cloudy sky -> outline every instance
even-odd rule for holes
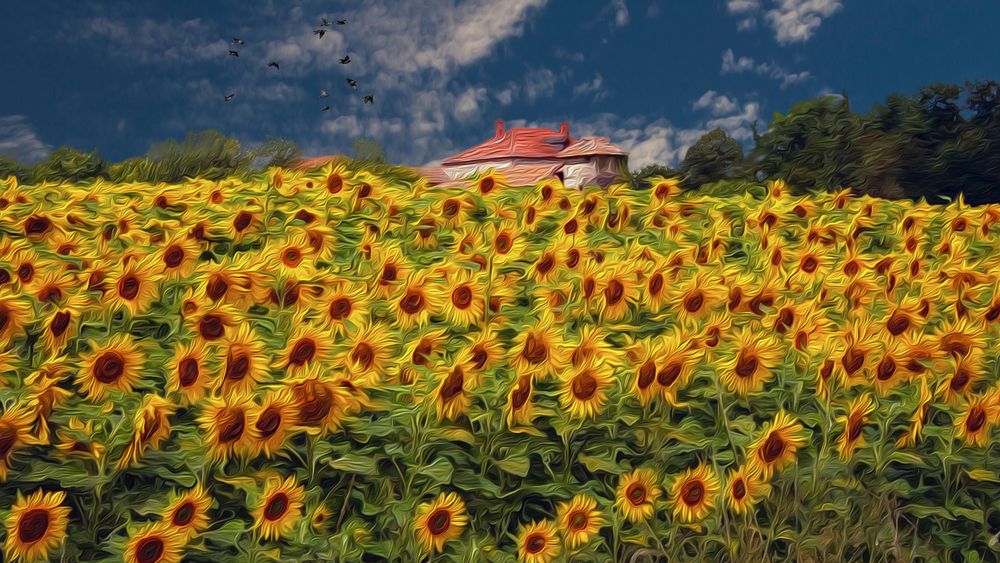
[[[1000,2],[989,0],[655,0],[480,0],[252,1],[224,0],[17,2],[5,0],[0,35],[4,79],[0,88],[0,151],[28,160],[41,158],[60,144],[93,149],[114,160],[144,153],[152,142],[212,127],[252,144],[274,135],[292,138],[311,156],[350,151],[353,138],[375,137],[393,161],[414,165],[436,161],[492,135],[494,119],[503,118],[510,123],[555,126],[569,120],[573,133],[606,135],[630,151],[633,169],[651,162],[675,164],[701,133],[718,126],[745,142],[756,119],[763,130],[774,112],[785,112],[796,100],[846,91],[856,109],[866,110],[892,92],[911,92],[921,84],[1000,77],[1000,62],[991,25],[1000,19]],[[347,26],[332,25],[322,39],[313,35],[322,17],[348,19]],[[237,58],[226,55],[233,37],[244,39]],[[346,84],[347,76],[359,81],[357,93]],[[362,104],[363,94],[374,94],[375,104]],[[266,67],[269,60],[279,61],[280,71]],[[349,66],[338,63],[344,54],[352,57]],[[319,90],[329,90],[329,99],[319,100]]]

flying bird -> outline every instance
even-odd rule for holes
[[[338,25],[343,25],[347,24],[347,20],[345,19],[341,19],[337,20],[337,22]]]
[[[242,39],[238,38],[234,38],[232,41],[233,44],[238,45],[243,45],[244,43],[244,41]]]
[[[323,90],[321,90],[320,93],[320,98],[327,98],[329,95],[327,91]]]
[[[373,104],[373,95],[365,95],[364,98],[364,103],[369,104]]]
[[[346,81],[352,89],[356,91],[358,83],[354,80],[350,78],[347,78]]]
[[[321,17],[322,26],[329,26],[331,22],[327,19],[325,17]]]
[[[352,61],[351,60],[349,55],[340,59],[340,63],[343,64],[348,64]]]
[[[231,93],[229,94],[224,96],[224,101],[227,102],[231,101],[235,95],[235,93]]]
[[[238,51],[229,49],[231,50],[228,51],[229,56],[231,56],[238,57],[239,55]]]
[[[329,111],[331,108],[331,106],[327,105],[321,109],[322,112]]]
[[[314,34],[319,36],[321,38],[325,35],[326,31],[325,29],[317,29],[313,31]]]
[[[280,70],[279,64],[275,61],[271,61],[266,65],[269,67],[273,67],[276,69]]]

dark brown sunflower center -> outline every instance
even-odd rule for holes
[[[93,372],[95,379],[101,383],[106,385],[113,384],[123,375],[125,368],[125,359],[121,354],[115,351],[107,351],[100,354],[94,365]]]
[[[887,381],[891,379],[895,373],[897,368],[897,365],[894,359],[890,356],[885,356],[880,362],[877,368],[876,376],[879,381]]]
[[[38,293],[38,300],[44,302],[55,302],[62,298],[64,292],[56,285],[53,284],[44,286]]]
[[[573,394],[575,398],[581,401],[587,401],[593,398],[597,390],[598,382],[590,370],[585,370],[577,375],[572,381],[571,388]]]
[[[683,302],[683,306],[688,313],[696,313],[701,310],[704,304],[705,296],[701,290],[695,290],[686,297]]]
[[[694,479],[687,482],[682,486],[681,497],[684,503],[689,506],[696,506],[701,503],[705,496],[705,487],[701,480]]]
[[[153,414],[144,416],[143,421],[143,429],[139,437],[141,443],[148,442],[151,438],[155,436],[162,426],[161,418],[154,413]]]
[[[956,371],[951,379],[949,386],[952,391],[957,392],[963,391],[971,378],[971,373],[963,367],[959,367]]]
[[[941,349],[948,353],[957,356],[965,356],[970,352],[972,347],[969,336],[961,333],[951,333],[944,336],[941,340]]]
[[[682,371],[684,366],[682,362],[678,361],[673,361],[664,366],[657,374],[657,382],[665,388],[669,388],[676,382]]]
[[[249,374],[251,361],[249,354],[243,351],[238,351],[234,352],[230,352],[227,357],[225,372],[224,377],[227,381],[238,382],[242,381]]]
[[[34,277],[34,266],[29,263],[22,263],[17,270],[18,277],[22,283],[29,283]]]
[[[492,191],[495,187],[495,183],[494,179],[490,177],[486,177],[479,181],[479,189],[481,193],[486,194]]]
[[[338,321],[346,318],[352,313],[352,303],[350,299],[346,297],[338,297],[332,301],[329,307],[329,310],[331,318]]]
[[[864,418],[862,414],[855,412],[850,415],[848,421],[848,440],[852,442],[856,440],[860,435],[864,426]]]
[[[233,225],[237,232],[241,232],[247,229],[250,225],[254,216],[250,213],[245,211],[241,211],[234,220]]]
[[[841,363],[847,375],[852,376],[862,368],[865,362],[865,355],[864,351],[860,350],[855,346],[852,345],[843,355],[841,359]]]
[[[574,268],[578,265],[580,261],[581,255],[578,249],[574,248],[568,252],[568,255],[566,265],[570,268]]]
[[[27,544],[32,544],[43,538],[48,530],[50,521],[49,511],[41,508],[36,508],[28,511],[19,518],[17,526],[17,535],[20,542]]]
[[[138,296],[140,289],[140,282],[137,277],[131,274],[128,274],[119,280],[117,286],[119,295],[124,299],[129,300],[133,300]]]
[[[372,347],[367,342],[359,342],[354,348],[351,354],[351,360],[363,370],[367,370],[371,368],[375,360],[375,353]]]
[[[206,286],[206,294],[212,301],[217,301],[226,295],[229,287],[229,284],[223,275],[216,274],[212,274]]]
[[[496,236],[494,243],[494,247],[497,253],[502,254],[507,254],[511,250],[513,242],[511,237],[507,232],[502,232]]]
[[[192,501],[188,500],[179,506],[173,513],[172,524],[178,527],[184,527],[189,525],[193,520],[196,513],[196,506]]]
[[[546,253],[536,264],[536,269],[540,275],[544,275],[551,271],[555,265],[555,260],[554,256],[550,253]]]
[[[778,432],[771,432],[763,444],[762,453],[763,462],[771,463],[781,457],[785,450],[786,444],[784,440]]]
[[[625,289],[623,284],[618,279],[613,279],[609,281],[607,286],[604,291],[605,299],[608,306],[613,306],[621,302],[624,297]]]
[[[737,478],[739,479],[735,480],[732,486],[732,495],[734,499],[738,501],[743,499],[746,495],[746,484],[742,478]]]
[[[19,433],[17,429],[10,423],[6,421],[0,421],[0,459],[4,459],[17,442]]]
[[[637,373],[637,385],[640,390],[645,390],[652,384],[657,374],[654,360],[649,359],[640,367]]]
[[[566,223],[563,228],[565,234],[575,234],[578,230],[578,224],[577,219],[573,218]]]
[[[366,198],[370,196],[373,190],[372,186],[369,183],[363,182],[358,186],[358,198]]]
[[[299,420],[303,423],[310,426],[317,426],[327,418],[333,407],[334,398],[331,392],[327,387],[311,382],[295,388],[299,407]]]
[[[279,520],[288,510],[290,498],[284,493],[278,493],[271,496],[266,503],[263,514],[265,519],[272,521]]]
[[[66,332],[71,320],[71,314],[66,311],[59,311],[54,315],[49,327],[52,334],[57,338],[62,336]],[[0,318],[0,330],[3,330],[3,322]],[[4,313],[0,312],[0,317],[2,317]]]
[[[176,268],[181,265],[185,257],[185,252],[181,246],[174,244],[167,248],[163,256],[163,263],[169,268]]]
[[[281,424],[282,420],[281,408],[276,405],[272,405],[259,414],[254,426],[262,438],[270,438],[277,431]]]
[[[451,295],[451,300],[454,306],[460,309],[467,309],[472,303],[473,297],[473,293],[471,289],[468,285],[463,285],[453,291]]]
[[[511,400],[514,410],[520,409],[529,399],[531,391],[531,376],[527,375],[522,375],[519,378],[516,386],[511,396]]]
[[[312,360],[316,353],[317,349],[315,341],[310,338],[303,338],[296,342],[289,354],[289,361],[292,365],[301,366]]]
[[[780,334],[785,334],[795,320],[794,312],[789,308],[785,307],[780,310],[775,322],[774,331]]]
[[[525,340],[523,348],[521,352],[522,357],[531,364],[536,365],[543,363],[548,357],[548,350],[543,340],[533,333],[529,333]]]
[[[474,369],[480,370],[484,368],[489,358],[489,354],[483,346],[477,345],[473,350],[471,359]]]
[[[343,185],[343,181],[342,177],[338,174],[332,174],[327,177],[326,183],[326,187],[329,193],[334,194],[339,193],[342,189]]]
[[[900,311],[895,311],[887,322],[887,330],[894,336],[898,336],[908,329],[910,325],[910,319],[906,314]]]
[[[986,424],[986,413],[984,409],[978,406],[974,406],[970,411],[966,419],[965,424],[966,430],[970,433],[974,433],[980,430]]]
[[[181,387],[184,388],[190,387],[196,383],[200,374],[200,369],[198,361],[195,358],[187,357],[180,360],[178,364],[178,380]]]
[[[421,292],[409,289],[400,302],[400,308],[408,314],[413,315],[418,313],[423,309],[424,303],[424,298]]]
[[[454,199],[449,199],[444,202],[443,209],[443,214],[447,217],[451,218],[457,215],[460,209],[460,205],[458,201]]]
[[[155,563],[159,562],[165,553],[166,547],[162,538],[153,536],[141,539],[138,543],[135,549],[136,559],[137,563]]]
[[[464,388],[465,378],[464,373],[460,367],[456,366],[445,379],[441,388],[440,395],[443,401],[447,402],[463,392]]]
[[[449,510],[441,508],[434,511],[427,520],[428,524],[428,530],[433,535],[440,535],[447,531],[450,527],[451,521],[451,514]]]
[[[224,334],[224,323],[222,318],[218,315],[211,313],[204,316],[199,322],[199,334],[205,339],[210,341],[220,339]]]
[[[537,554],[544,550],[547,543],[546,536],[541,533],[533,533],[525,541],[525,547],[527,552],[531,554]]]
[[[569,527],[574,531],[580,531],[587,528],[589,520],[587,513],[581,510],[578,510],[571,513],[568,519]]]
[[[759,368],[759,359],[757,355],[751,352],[741,350],[737,358],[734,370],[737,376],[745,379],[753,377]]]
[[[302,252],[297,248],[294,247],[283,249],[281,258],[284,265],[291,268],[297,267],[302,262]]]
[[[663,288],[664,282],[662,274],[656,271],[650,278],[648,282],[648,288],[650,295],[655,297],[659,295]]]
[[[233,408],[222,411],[218,418],[218,439],[220,443],[225,444],[231,443],[240,439],[244,433],[246,424],[245,413],[241,408]]]
[[[627,500],[634,506],[638,506],[644,503],[647,497],[647,489],[642,483],[636,482],[637,483],[632,483],[626,488],[625,495]]]

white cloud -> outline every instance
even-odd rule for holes
[[[8,116],[0,116],[0,156],[9,156],[24,162],[33,162],[41,160],[47,157],[52,148],[41,140],[35,130],[23,115],[12,115]]]
[[[766,13],[765,17],[775,32],[775,38],[781,44],[803,42],[811,38],[815,31],[821,24],[824,18],[831,16],[843,7],[839,0],[777,0],[777,6]]]
[[[458,121],[467,121],[480,115],[480,103],[486,100],[486,87],[470,87],[458,96],[455,102],[455,116]]]
[[[758,63],[752,58],[744,56],[737,58],[731,49],[727,49],[722,55],[721,74],[752,72],[762,76],[767,76],[778,81],[782,90],[789,86],[806,81],[812,77],[809,71],[792,72],[772,62],[762,62]]]
[[[737,25],[737,30],[741,31],[753,29],[755,28],[757,23],[756,18],[752,17],[748,17],[740,20]]]
[[[573,96],[582,96],[593,95],[593,101],[598,101],[606,97],[608,93],[604,86],[603,78],[601,74],[597,73],[593,79],[579,84],[574,87],[573,92]]]
[[[529,71],[524,77],[523,82],[520,86],[520,90],[523,91],[527,100],[532,103],[538,99],[550,97],[554,94],[558,78],[556,74],[551,70],[547,68],[542,68]]]
[[[713,115],[720,115],[729,114],[738,108],[734,99],[718,93],[713,90],[708,90],[697,100],[692,104],[695,110],[708,108]]]
[[[727,11],[732,14],[742,14],[757,11],[760,7],[760,0],[727,0],[726,3]]]
[[[615,12],[615,27],[625,27],[629,22],[629,10],[624,0],[612,0],[612,6]]]
[[[659,16],[661,12],[659,5],[655,3],[648,5],[646,13],[647,17],[651,18],[655,18]]]
[[[211,40],[207,38],[217,35],[208,24],[197,18],[188,20],[157,20],[146,18],[126,20],[99,16],[74,23],[70,31],[62,33],[69,40],[81,39],[101,41],[114,50],[121,58],[143,64],[154,63],[171,63],[180,64],[227,56],[227,41],[220,39]]]

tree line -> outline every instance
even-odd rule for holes
[[[719,128],[707,133],[690,148],[676,169],[653,164],[633,174],[636,181],[653,175],[678,176],[684,188],[721,192],[739,191],[772,179],[783,179],[797,192],[850,188],[856,193],[888,198],[926,199],[933,202],[951,199],[962,193],[968,203],[976,204],[1000,201],[1000,84],[994,81],[979,81],[962,84],[933,84],[919,88],[915,94],[893,94],[864,114],[853,111],[847,93],[799,102],[785,114],[776,114],[763,134],[754,127],[753,144],[748,150]]]

